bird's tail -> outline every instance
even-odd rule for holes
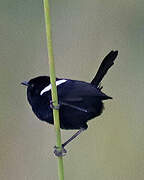
[[[91,84],[97,87],[98,87],[101,81],[107,72],[109,68],[113,65],[116,58],[118,54],[118,51],[111,51],[104,59],[101,64],[94,78],[91,82]]]

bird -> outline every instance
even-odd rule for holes
[[[62,152],[58,152],[56,145],[54,151],[56,156],[60,156],[67,152],[64,147],[82,132],[88,128],[87,122],[92,119],[102,114],[104,107],[103,101],[108,100],[113,98],[105,94],[102,90],[101,82],[103,78],[107,72],[113,64],[118,54],[117,49],[116,51],[112,50],[105,57],[100,65],[96,74],[92,81],[88,83],[88,82],[77,80],[73,80],[65,78],[56,78],[56,83],[58,95],[58,107],[54,107],[52,100],[51,91],[52,87],[50,81],[50,76],[40,76],[33,78],[28,81],[24,81],[20,84],[27,86],[27,99],[32,109],[32,110],[39,120],[44,121],[50,124],[54,124],[53,113],[53,108],[59,109],[60,121],[60,128],[67,130],[79,130],[75,134],[64,143],[62,145]]]

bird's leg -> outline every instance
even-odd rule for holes
[[[84,128],[80,128],[80,130],[79,130],[71,137],[65,142],[62,144],[62,148],[61,152],[58,148],[58,147],[55,146],[54,149],[54,154],[57,156],[62,156],[66,155],[66,153],[67,151],[63,148],[68,144],[79,135],[81,134],[81,131],[82,133],[85,129]]]
[[[68,106],[69,107],[75,109],[79,111],[86,112],[87,114],[88,110],[74,105],[64,102],[60,102],[60,105]]]
[[[87,113],[88,111],[85,109],[71,104],[64,102],[59,102],[61,103],[57,105],[59,106],[54,106],[53,103],[54,103],[51,99],[50,103],[50,107],[53,109],[59,110],[61,105],[67,106],[74,109]]]
[[[82,133],[85,129],[84,128],[80,128],[80,130],[79,130],[71,137],[65,142],[62,144],[62,147],[64,147],[68,144],[79,135],[81,134],[81,131]]]
[[[80,128],[80,130],[79,130],[71,137],[65,142],[62,144],[61,151],[59,147],[55,146],[54,147],[54,154],[59,157],[62,156],[66,155],[66,153],[67,151],[63,148],[74,139],[85,130],[84,128]],[[87,110],[86,109],[82,109],[76,106],[65,103],[61,103],[61,105],[65,105],[75,109],[78,110],[85,112],[87,112]],[[54,106],[53,103],[53,101],[50,101],[50,107],[53,109],[59,110],[60,109],[60,105],[58,103],[58,106]]]

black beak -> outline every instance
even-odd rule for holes
[[[30,84],[26,81],[21,82],[22,85],[28,86]]]

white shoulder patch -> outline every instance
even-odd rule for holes
[[[49,85],[44,88],[40,93],[40,95],[44,95],[42,94],[48,91],[51,90],[52,87],[50,83]],[[61,80],[56,81],[56,86],[57,86],[67,81],[68,80],[63,79]]]

